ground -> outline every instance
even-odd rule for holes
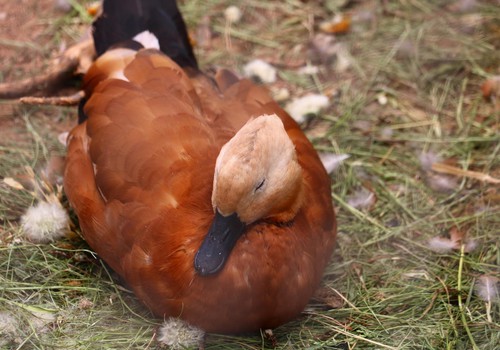
[[[205,349],[495,349],[500,341],[500,307],[498,298],[500,215],[500,148],[498,100],[484,99],[481,84],[500,73],[500,3],[495,0],[433,1],[429,0],[371,1],[328,0],[320,1],[181,1],[181,5],[202,67],[225,66],[241,73],[246,62],[259,57],[278,69],[278,80],[267,85],[284,106],[292,99],[310,93],[325,94],[330,105],[302,125],[318,151],[351,156],[332,173],[332,191],[338,216],[339,240],[318,296],[297,320],[275,330],[273,339],[260,334],[235,337],[207,335]],[[81,240],[75,218],[68,237],[48,244],[36,244],[23,238],[19,217],[35,202],[27,173],[33,168],[37,174],[65,151],[57,136],[76,124],[75,107],[24,106],[13,100],[0,100],[0,349],[46,349],[159,348],[156,336],[162,320],[153,319]],[[56,0],[0,0],[0,82],[12,82],[43,72],[65,48],[79,41],[89,29],[90,17],[76,0],[68,12],[56,7]],[[230,5],[238,5],[243,14],[240,22],[230,23],[224,19],[224,10]],[[319,68],[312,76],[299,73],[308,64]],[[277,93],[285,87],[290,93],[290,98]]]

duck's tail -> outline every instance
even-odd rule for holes
[[[175,0],[104,0],[102,14],[93,24],[93,35],[97,56],[101,55],[111,48],[118,46],[129,46],[134,44],[145,46],[144,37],[151,41],[150,34],[140,34],[148,31],[156,37],[160,50],[182,67],[199,68],[190,43],[185,23]]]

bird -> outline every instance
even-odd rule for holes
[[[97,57],[83,79],[85,95],[79,109],[79,122],[68,135],[63,189],[78,220],[83,238],[105,263],[116,272],[142,303],[158,318],[177,317],[207,332],[227,334],[237,334],[275,328],[298,317],[319,285],[334,248],[337,228],[331,193],[331,180],[312,145],[296,122],[273,100],[265,87],[246,79],[241,79],[227,68],[208,73],[199,68],[183,19],[175,0],[104,0],[102,14],[93,22],[93,35]]]

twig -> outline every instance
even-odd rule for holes
[[[79,91],[72,95],[67,96],[51,97],[36,97],[32,96],[24,97],[20,98],[19,102],[30,105],[44,105],[67,106],[73,106],[77,105],[84,96],[84,91]]]
[[[72,46],[64,52],[62,56],[54,60],[47,72],[38,76],[14,82],[0,84],[0,99],[10,99],[19,98],[24,96],[28,96],[40,91],[47,91],[52,89],[72,76],[76,72],[85,72],[91,64],[94,55],[93,40],[89,39]]]
[[[467,177],[476,179],[477,180],[490,183],[500,184],[500,179],[495,178],[487,174],[474,171],[466,170],[461,169],[456,167],[445,164],[439,163],[433,163],[432,166],[432,170],[440,173],[444,173],[452,175]]]

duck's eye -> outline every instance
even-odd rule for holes
[[[264,185],[265,181],[265,179],[261,179],[263,180],[255,187],[254,192],[256,192],[261,189]]]

